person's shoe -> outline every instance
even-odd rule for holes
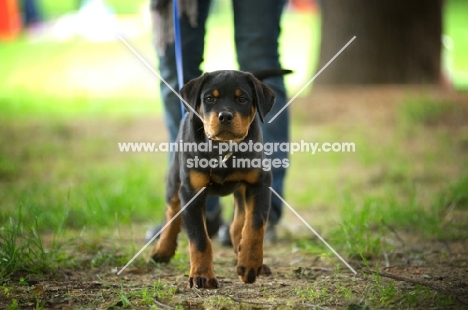
[[[218,231],[218,239],[221,245],[228,247],[231,247],[232,245],[229,229],[230,229],[230,225],[228,224],[222,224]]]
[[[215,236],[223,223],[223,222],[220,209],[218,209],[216,213],[210,214],[208,213],[206,216],[206,224],[209,237],[211,238]],[[145,235],[146,242],[148,242],[164,227],[165,223],[164,222],[148,230],[147,231]],[[155,239],[159,239],[160,235],[158,235]]]
[[[145,238],[146,242],[148,242],[153,239],[158,232],[164,227],[164,222],[160,224],[155,226],[150,229],[146,231]],[[155,240],[160,238],[160,233],[155,239]]]
[[[273,243],[277,241],[277,238],[276,225],[270,222],[268,222],[266,226],[266,229],[264,238],[264,242],[268,242]]]

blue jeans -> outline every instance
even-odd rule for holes
[[[280,19],[286,0],[233,0],[236,51],[239,69],[243,71],[252,71],[266,69],[281,68],[279,60],[278,41],[280,30]],[[210,0],[198,0],[198,27],[194,28],[190,25],[186,16],[182,16],[180,24],[182,44],[184,83],[201,75],[200,65],[203,61],[204,48],[205,26],[210,7]],[[289,142],[289,112],[286,108],[271,124],[267,123],[286,103],[286,92],[282,76],[266,78],[263,82],[271,87],[276,93],[276,102],[272,110],[267,116],[262,126],[264,142]],[[179,98],[161,81],[161,94],[165,110],[165,121],[169,131],[171,143],[176,140],[181,118],[181,110]],[[173,44],[168,44],[163,55],[158,55],[160,75],[175,89],[179,89],[175,61],[175,52]],[[282,211],[282,202],[272,193],[269,221],[275,224],[279,221]],[[286,172],[286,168],[273,168],[273,188],[283,197],[283,185]],[[219,199],[215,197],[209,197],[207,203],[207,213],[217,212],[219,208]],[[283,159],[287,157],[287,153],[279,152],[266,157]]]

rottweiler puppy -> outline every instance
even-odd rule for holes
[[[166,214],[166,223],[170,223],[162,232],[159,240],[150,255],[155,262],[168,262],[175,253],[177,244],[177,236],[183,223],[189,240],[190,262],[190,272],[189,279],[190,287],[205,288],[217,288],[218,284],[213,267],[212,245],[208,235],[205,223],[205,203],[207,195],[223,196],[233,193],[235,209],[233,222],[230,227],[230,235],[237,258],[236,272],[244,283],[253,283],[258,275],[271,275],[270,268],[263,264],[263,243],[270,203],[271,171],[258,166],[249,166],[248,162],[264,160],[264,154],[252,149],[241,151],[233,146],[243,143],[263,143],[260,124],[275,102],[275,92],[251,73],[226,70],[208,73],[190,81],[181,89],[181,95],[191,108],[182,121],[177,141],[181,143],[203,146],[199,148],[180,149],[175,154],[168,173],[166,196],[167,203]],[[173,218],[187,203],[188,205],[180,217]],[[240,159],[245,160],[241,168],[235,162]],[[275,75],[266,71],[262,76]],[[230,144],[229,150],[220,146]]]

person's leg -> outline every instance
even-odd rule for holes
[[[200,65],[203,61],[205,30],[205,26],[209,11],[211,0],[198,0],[197,28],[191,25],[187,16],[183,15],[180,20],[180,24],[182,48],[184,83],[201,75]],[[175,142],[177,137],[180,123],[182,116],[180,99],[166,84],[161,81],[160,86],[161,97],[164,105],[164,117],[169,133],[170,142]],[[180,89],[177,77],[175,51],[175,47],[174,43],[168,43],[163,52],[158,52],[159,70],[161,76],[173,89],[178,90]],[[207,228],[210,236],[216,234],[218,229],[222,222],[220,213],[219,198],[215,197],[208,197],[206,205]],[[161,229],[160,225],[147,233],[147,239],[149,239]]]
[[[184,83],[201,75],[200,65],[203,61],[205,29],[205,26],[208,15],[211,0],[198,0],[197,28],[191,25],[187,16],[183,15],[179,21],[181,33],[183,66]],[[166,124],[170,135],[170,142],[174,142],[176,139],[181,119],[181,106],[179,97],[164,83],[161,80],[160,85],[161,96],[164,106]],[[158,52],[159,70],[161,76],[174,90],[179,90],[180,86],[178,82],[176,66],[175,49],[174,43],[168,43],[164,51]]]
[[[249,71],[280,68],[278,41],[280,33],[280,20],[286,1],[282,0],[259,0],[255,1],[245,0],[233,0],[235,29],[236,52],[240,70]],[[277,97],[275,105],[266,118],[262,127],[263,131],[264,142],[274,142],[278,143],[289,142],[289,112],[287,107],[271,124],[267,123],[286,103],[286,92],[282,75],[265,79],[264,83],[270,86],[275,92]],[[277,224],[282,214],[282,202],[276,195],[272,194],[269,221],[273,224]],[[283,186],[286,170],[285,168],[273,168],[273,188],[283,197]],[[286,152],[277,152],[266,157],[284,159],[288,157]]]

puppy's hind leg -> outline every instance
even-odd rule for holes
[[[182,221],[181,214],[175,217],[181,208],[181,203],[178,192],[179,192],[180,183],[173,183],[168,185],[167,196],[167,204],[165,218],[165,225],[160,233],[160,237],[158,242],[151,253],[151,258],[156,262],[167,262],[174,256],[177,246],[177,236],[181,229]]]
[[[239,246],[242,236],[242,230],[244,225],[245,219],[245,208],[246,204],[245,197],[245,185],[241,185],[234,193],[234,217],[229,229],[231,240],[234,250],[237,255]]]

